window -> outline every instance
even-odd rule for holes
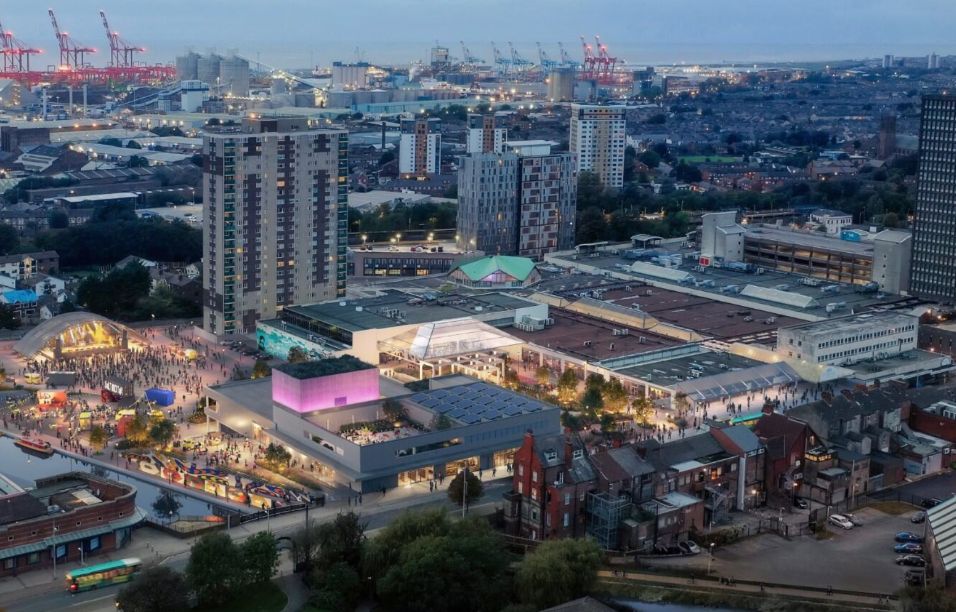
[[[523,483],[519,482],[518,485],[518,492],[519,494],[523,494]]]
[[[536,508],[532,508],[531,511],[531,516],[532,520],[538,520],[538,511]]]
[[[532,482],[537,482],[538,480],[538,474],[536,471],[532,473]]]
[[[33,552],[28,555],[27,559],[27,563],[33,565],[31,564],[35,564],[39,562],[39,553],[37,552]]]
[[[93,536],[89,541],[88,549],[90,552],[98,550],[101,546],[100,536]]]
[[[9,570],[13,570],[16,566],[16,557],[11,557],[4,560],[3,565],[4,569]]]
[[[564,512],[566,513],[563,513],[563,527],[567,528],[569,525],[570,521],[570,517],[568,512]]]
[[[571,494],[569,493],[565,493],[564,498],[564,505],[570,505],[571,501]]]

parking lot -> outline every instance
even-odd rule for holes
[[[894,536],[898,531],[912,531],[922,536],[924,526],[911,524],[910,519],[917,510],[899,515],[890,515],[870,507],[859,510],[853,515],[864,524],[849,531],[830,525],[831,538],[820,540],[813,536],[803,536],[789,541],[774,534],[759,535],[728,546],[716,548],[711,567],[712,573],[725,578],[738,578],[772,583],[815,587],[890,594],[903,586],[903,576],[907,568],[895,565]],[[690,557],[654,560],[651,564],[661,567],[691,567],[706,571],[709,556],[706,552]]]

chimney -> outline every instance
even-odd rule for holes
[[[572,436],[570,428],[565,428],[564,460],[565,465],[570,465],[572,460],[573,452]]]

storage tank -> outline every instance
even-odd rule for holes
[[[217,55],[212,54],[204,56],[200,56],[197,61],[197,67],[196,80],[207,83],[214,88],[219,83],[220,71],[220,64],[221,58]]]
[[[559,68],[550,72],[548,78],[548,89],[547,96],[550,100],[559,101],[565,101],[573,99],[574,95],[575,74],[575,70],[571,68]]]
[[[220,83],[223,93],[241,97],[247,97],[249,93],[250,74],[248,61],[237,56],[220,59],[219,73]]]
[[[177,77],[179,81],[188,80],[195,80],[198,78],[197,74],[199,55],[194,52],[190,52],[185,55],[176,58],[176,65]]]

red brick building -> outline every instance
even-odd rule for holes
[[[753,432],[766,447],[765,470],[766,468],[765,485],[770,498],[792,497],[796,494],[796,487],[803,476],[804,456],[808,450],[819,445],[819,440],[810,427],[806,423],[775,412],[771,412],[762,416],[754,425]]]
[[[506,495],[505,522],[509,534],[532,539],[542,539],[584,536],[586,529],[585,512],[588,492],[596,487],[596,475],[587,456],[583,442],[575,435],[569,433],[538,439],[528,431],[521,446],[515,453],[513,468],[513,489]]]
[[[130,540],[133,527],[146,517],[135,505],[135,488],[81,472],[73,472],[37,480],[35,489],[28,491],[17,490],[0,496],[0,577],[52,566],[54,553],[57,563],[75,561],[102,553],[120,549]]]

